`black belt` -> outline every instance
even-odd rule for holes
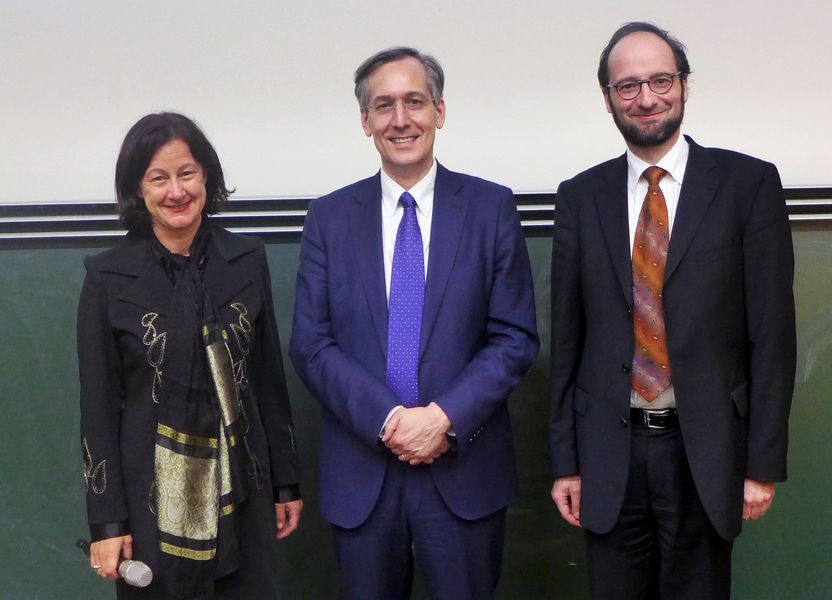
[[[631,408],[630,410],[632,425],[642,425],[652,429],[658,429],[679,428],[679,420],[676,408],[656,409],[649,409]]]

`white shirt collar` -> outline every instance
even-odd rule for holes
[[[402,193],[408,191],[413,197],[420,212],[425,216],[429,216],[432,211],[435,183],[437,171],[437,163],[435,158],[431,167],[424,177],[415,184],[408,190],[406,190],[390,177],[382,168],[380,172],[382,199],[382,218],[389,218],[395,211],[399,205],[399,199]]]
[[[678,139],[671,149],[655,164],[669,173],[676,183],[681,184],[683,179],[686,166],[689,154],[689,145],[683,135],[679,135]],[[629,181],[638,181],[646,169],[652,165],[644,161],[638,157],[628,148],[626,153],[629,171]]]

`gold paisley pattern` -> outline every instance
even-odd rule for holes
[[[85,437],[82,442],[82,448],[84,468],[84,484],[86,490],[92,489],[95,494],[100,495],[106,491],[107,484],[106,473],[106,459],[101,461],[93,468],[93,460]]]
[[[248,384],[246,359],[251,349],[251,340],[254,335],[254,327],[248,317],[249,312],[244,303],[230,303],[230,307],[238,313],[238,323],[230,323],[229,327],[234,334],[241,357],[239,361],[233,363],[235,380],[239,390],[245,390]],[[257,456],[251,451],[247,439],[242,437],[249,460],[248,474],[255,482],[256,489],[261,489],[263,485],[263,471]],[[241,431],[244,437],[249,431],[249,422],[244,403],[238,399],[238,403],[241,416]]]
[[[238,312],[238,322],[228,324],[235,337],[239,351],[242,359],[233,364],[235,379],[239,388],[245,390],[248,384],[246,364],[246,359],[250,351],[250,342],[254,332],[254,328],[248,318],[248,311],[246,307],[243,303],[233,303],[229,306]]]
[[[146,354],[148,363],[154,370],[154,378],[152,388],[152,399],[157,404],[159,403],[157,392],[161,386],[162,371],[161,368],[164,357],[166,338],[166,331],[158,335],[154,322],[158,317],[158,313],[151,312],[144,315],[141,320],[141,326],[147,328],[142,341],[148,348]]]
[[[156,481],[155,486],[155,500],[159,530],[176,537],[206,541],[215,539],[217,534],[218,481],[219,474],[216,456],[203,458],[199,456],[205,448],[217,449],[223,444],[218,438],[199,438],[196,446],[186,443],[176,450],[157,444],[155,458]],[[168,544],[171,548],[169,553],[205,561],[214,557],[215,549],[201,551]],[[184,439],[194,438],[161,426],[156,432],[178,444]],[[183,553],[193,553],[192,557]]]

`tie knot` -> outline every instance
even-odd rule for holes
[[[667,174],[667,171],[659,167],[655,166],[651,166],[646,169],[644,173],[644,176],[650,186],[657,186],[662,178]]]
[[[416,204],[415,200],[410,193],[406,191],[400,196],[399,201],[405,209],[414,208]]]

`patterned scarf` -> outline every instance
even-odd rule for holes
[[[160,577],[167,585],[167,595],[173,599],[213,598],[214,578],[235,571],[240,561],[233,516],[236,507],[246,499],[250,485],[260,481],[257,463],[250,454],[244,437],[247,426],[234,376],[231,355],[210,295],[204,284],[211,227],[204,221],[190,247],[190,256],[172,254],[153,236],[154,252],[169,278],[174,284],[164,361],[162,368],[155,451],[155,504],[161,552]]]

